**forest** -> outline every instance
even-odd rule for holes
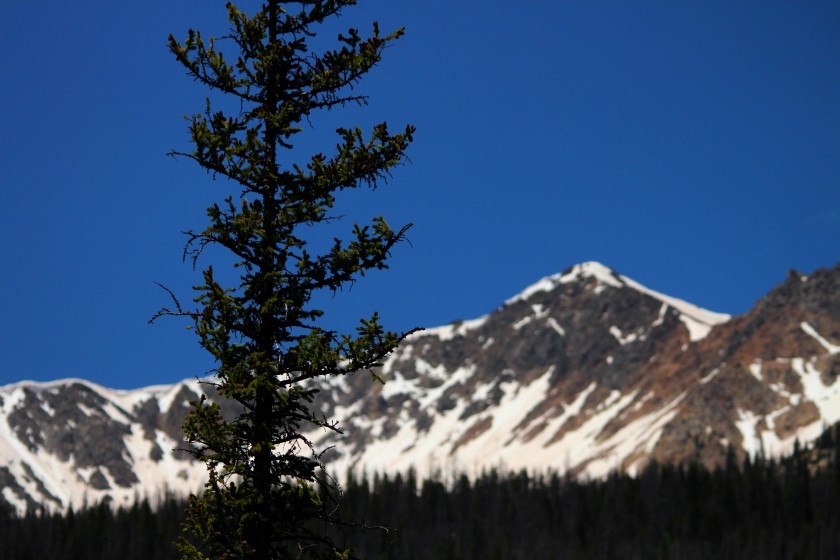
[[[486,473],[472,481],[463,475],[445,483],[442,478],[419,481],[414,474],[347,478],[340,510],[345,527],[325,527],[338,545],[350,548],[357,557],[372,560],[598,559],[602,558],[639,559],[819,559],[840,558],[840,482],[838,432],[836,425],[809,448],[796,448],[791,456],[778,460],[759,458],[739,461],[733,449],[725,466],[710,471],[699,465],[652,465],[635,477],[617,472],[604,480],[578,481],[555,474],[542,475]],[[173,543],[179,534],[185,503],[171,496],[152,509],[147,499],[117,510],[105,503],[59,513],[32,511],[22,517],[7,509],[0,516],[0,559],[106,559],[137,560],[178,558]]]

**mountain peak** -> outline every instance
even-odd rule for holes
[[[622,287],[621,279],[614,269],[596,261],[588,261],[573,266],[567,269],[556,276],[559,283],[569,283],[582,280],[595,279],[601,283],[615,287]]]
[[[679,312],[681,319],[688,328],[692,342],[706,337],[713,326],[727,322],[731,317],[730,315],[707,310],[678,298],[672,297],[651,289],[625,276],[619,274],[614,269],[595,261],[589,261],[572,266],[560,273],[546,277],[528,287],[519,294],[507,300],[505,304],[510,305],[520,301],[527,301],[537,293],[552,291],[561,285],[596,280],[595,294],[599,294],[608,288],[630,288],[654,298]]]
[[[320,385],[315,410],[339,421],[346,436],[320,432],[307,434],[338,476],[352,468],[390,473],[411,468],[424,477],[442,470],[473,475],[487,468],[551,470],[599,478],[615,468],[634,473],[652,460],[664,463],[699,461],[711,467],[722,463],[731,444],[742,455],[762,451],[772,456],[789,451],[794,441],[809,442],[840,415],[840,268],[793,275],[746,314],[732,319],[649,289],[598,262],[585,262],[538,281],[488,315],[414,334],[386,359],[380,373],[387,385],[371,384],[367,375],[345,376]],[[199,488],[206,474],[202,465],[189,460],[180,426],[191,402],[204,392],[228,414],[242,413],[205,386],[190,381],[129,391],[110,390],[81,379],[44,383],[21,382],[0,388],[0,500],[23,511],[39,507],[57,508],[105,499],[121,505],[138,496],[156,496],[164,489],[188,492]]]
[[[595,278],[602,285],[619,288],[623,287],[623,282],[614,270],[596,261],[588,261],[573,266],[559,273],[548,276],[541,279],[504,303],[508,305],[520,301],[529,300],[535,293],[554,290],[558,285],[584,281]]]

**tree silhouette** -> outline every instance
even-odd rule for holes
[[[408,334],[385,331],[376,313],[360,322],[354,333],[342,334],[319,327],[325,312],[312,303],[315,293],[341,291],[372,269],[385,269],[392,248],[404,239],[408,226],[394,230],[378,215],[366,225],[352,225],[345,241],[337,239],[322,253],[311,249],[317,230],[334,222],[333,210],[339,191],[377,187],[388,180],[392,169],[403,161],[414,130],[412,126],[393,134],[383,121],[367,135],[358,127],[337,129],[338,141],[332,154],[316,153],[302,161],[294,147],[313,113],[367,101],[353,86],[379,62],[386,46],[404,33],[402,29],[383,36],[375,22],[365,38],[355,28],[339,34],[334,48],[316,52],[313,45],[321,24],[357,2],[353,0],[321,0],[287,2],[267,1],[251,15],[227,2],[229,33],[215,40],[191,29],[183,42],[169,36],[169,49],[194,79],[234,102],[235,111],[216,110],[208,99],[204,111],[190,118],[191,152],[172,152],[193,160],[215,177],[230,179],[239,189],[208,209],[209,225],[201,231],[189,231],[185,257],[197,261],[207,246],[219,246],[233,255],[239,278],[233,286],[224,284],[210,265],[203,272],[203,282],[195,288],[197,309],[184,309],[173,295],[174,305],[156,314],[191,317],[201,344],[218,362],[213,383],[222,397],[235,401],[241,412],[225,416],[219,404],[203,398],[195,404],[183,427],[193,455],[207,464],[209,479],[202,496],[191,496],[180,550],[185,558],[255,558],[346,557],[347,551],[336,551],[321,524],[338,522],[332,479],[324,472],[320,454],[305,433],[317,428],[341,432],[337,421],[321,416],[309,406],[324,379],[374,368]]]

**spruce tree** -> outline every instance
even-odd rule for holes
[[[228,34],[215,40],[191,29],[182,42],[170,35],[169,48],[191,77],[221,96],[234,111],[218,110],[209,98],[203,111],[188,119],[193,151],[174,154],[192,159],[213,176],[229,179],[214,184],[235,185],[236,191],[208,209],[209,224],[202,231],[189,231],[185,257],[195,262],[208,246],[220,246],[234,257],[238,280],[227,286],[209,265],[203,272],[193,309],[182,308],[173,294],[174,306],[155,315],[190,316],[202,346],[213,355],[218,366],[211,381],[223,398],[235,401],[242,413],[223,416],[220,405],[202,396],[183,423],[193,456],[206,463],[209,479],[202,495],[190,497],[180,550],[184,558],[256,558],[347,557],[331,545],[324,528],[337,521],[332,479],[322,470],[321,453],[305,435],[315,429],[341,431],[336,419],[321,417],[310,405],[324,379],[375,369],[406,335],[384,330],[376,313],[361,321],[351,335],[322,328],[324,311],[313,303],[314,294],[343,290],[372,269],[385,269],[391,249],[404,239],[408,226],[393,230],[381,216],[364,225],[348,225],[347,241],[336,239],[323,251],[311,249],[319,227],[334,227],[336,195],[345,190],[379,187],[403,160],[414,131],[412,125],[394,134],[383,121],[366,134],[358,127],[339,128],[334,151],[301,157],[295,149],[315,113],[367,101],[353,86],[379,62],[386,46],[404,33],[402,29],[383,35],[375,22],[366,37],[354,28],[339,34],[332,46],[316,52],[315,41],[324,21],[338,16],[356,0],[300,0],[292,2],[267,1],[251,14],[227,2]]]

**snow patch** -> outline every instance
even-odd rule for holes
[[[547,324],[561,336],[565,336],[566,332],[564,328],[553,318],[550,317],[547,321]]]
[[[433,406],[450,387],[463,384],[473,375],[476,369],[476,365],[468,365],[470,366],[458,368],[455,372],[444,374],[446,380],[443,384],[433,389],[429,390],[419,400],[420,409],[425,409]],[[445,371],[444,367],[440,365],[437,369]],[[418,368],[418,372],[422,373]]]
[[[26,501],[19,496],[9,487],[4,487],[1,492],[4,499],[7,502],[20,513],[26,512],[27,506]]]
[[[42,401],[41,406],[42,410],[50,417],[54,417],[56,413],[55,409],[52,408],[47,401]]]
[[[381,395],[386,400],[398,395],[415,395],[418,393],[418,389],[415,383],[404,378],[401,372],[395,371],[382,388]]]
[[[840,353],[840,345],[836,345],[830,342],[818,333],[811,325],[806,322],[802,322],[800,325],[801,329],[807,334],[813,338],[823,346],[829,354],[836,354]]]
[[[529,315],[530,316],[526,316],[515,323],[513,325],[514,330],[520,330],[520,329],[528,324],[533,321],[534,317]]]
[[[619,288],[623,286],[622,282],[618,279],[613,271],[601,263],[591,261],[573,266],[567,274],[560,273],[545,277],[528,287],[519,294],[507,300],[504,304],[508,305],[531,298],[535,293],[550,291],[560,284],[572,283],[587,278],[594,278],[599,281],[599,286],[609,286]]]
[[[630,333],[626,335],[616,326],[611,326],[609,330],[610,334],[623,346],[634,342],[640,339],[639,335],[636,333]]]
[[[433,328],[429,328],[409,336],[407,340],[414,340],[422,336],[435,336],[444,341],[453,339],[458,336],[464,336],[469,332],[477,329],[484,325],[489,315],[485,315],[479,318]]]
[[[821,372],[816,369],[811,361],[806,362],[803,358],[792,358],[791,363],[792,369],[799,375],[804,391],[805,397],[813,402],[819,410],[821,415],[821,421],[828,425],[834,424],[840,420],[840,382],[835,381],[832,385],[825,385],[822,380]]]
[[[704,339],[714,326],[727,322],[731,319],[731,315],[710,311],[680,299],[672,297],[650,289],[622,275],[621,278],[626,285],[657,299],[676,309],[680,314],[680,318],[688,330],[691,342]],[[660,317],[662,312],[660,309]]]
[[[668,305],[664,302],[660,307],[658,316],[656,320],[651,324],[651,327],[654,328],[664,324],[665,317],[668,309]]]
[[[750,411],[744,410],[739,408],[737,411],[738,415],[738,419],[735,423],[737,429],[741,432],[742,438],[742,447],[747,454],[751,457],[756,457],[761,448],[760,439],[756,427],[761,418]]]
[[[526,325],[532,322],[532,321],[544,318],[548,315],[548,311],[540,304],[531,305],[533,314],[527,316],[514,323],[513,327],[515,330],[519,330]]]
[[[590,261],[574,266],[570,272],[560,277],[560,283],[569,283],[577,281],[581,278],[595,278],[601,283],[612,287],[621,288],[623,284],[612,269],[600,263],[594,261]]]
[[[700,384],[705,384],[711,381],[715,376],[719,374],[719,368],[716,368],[713,370],[707,375],[700,380]]]
[[[749,365],[749,370],[752,376],[756,378],[759,381],[764,381],[761,373],[762,367],[762,362],[759,360]]]

